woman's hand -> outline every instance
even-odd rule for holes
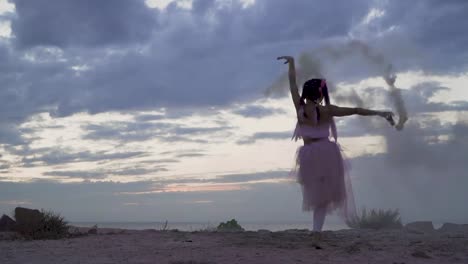
[[[294,62],[294,58],[291,56],[281,56],[276,59],[278,60],[285,60],[284,64],[286,64]]]
[[[380,113],[379,111],[379,116],[380,116],[384,118],[393,126],[395,125],[395,122],[393,118],[394,114],[393,112],[387,111],[381,111]]]

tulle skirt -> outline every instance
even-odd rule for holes
[[[312,211],[318,208],[326,208],[327,215],[336,211],[346,219],[353,217],[356,213],[351,183],[349,176],[350,165],[343,159],[342,152],[340,146],[336,143],[324,138],[324,139],[307,144],[298,148],[296,155],[296,164],[292,174],[301,186],[302,190],[303,200],[302,207],[303,211]]]

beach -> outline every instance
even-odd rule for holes
[[[184,264],[195,263],[199,264],[216,263],[224,264],[237,263],[381,263],[399,264],[404,263],[468,263],[468,232],[443,232],[439,231],[429,232],[409,231],[405,229],[375,231],[377,230],[352,230],[326,231],[319,233],[296,229],[276,232],[266,230],[237,232],[218,232],[198,231],[192,232],[148,230],[98,229],[96,234],[88,234],[88,228],[79,228],[74,230],[85,235],[59,240],[49,240],[27,241],[16,239],[3,238],[0,242],[0,264],[27,263],[157,263]]]

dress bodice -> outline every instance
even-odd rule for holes
[[[298,121],[293,135],[293,139],[297,141],[298,139],[303,138],[312,138],[316,139],[321,138],[328,138],[330,135],[330,130],[336,142],[337,138],[336,126],[333,118],[326,122],[319,123],[315,112],[313,118],[306,118],[303,106],[298,109]],[[302,121],[309,120],[313,124],[306,123]]]

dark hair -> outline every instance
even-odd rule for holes
[[[300,98],[300,103],[301,105],[305,105],[305,99],[315,102],[318,104],[322,96],[324,97],[326,105],[330,105],[330,99],[329,97],[327,83],[326,85],[325,79],[310,79],[304,83],[302,91],[302,94]],[[317,120],[320,120],[320,112],[318,106],[316,106],[317,116]],[[324,82],[324,83],[322,87],[322,82]],[[306,116],[305,112],[304,115]]]

